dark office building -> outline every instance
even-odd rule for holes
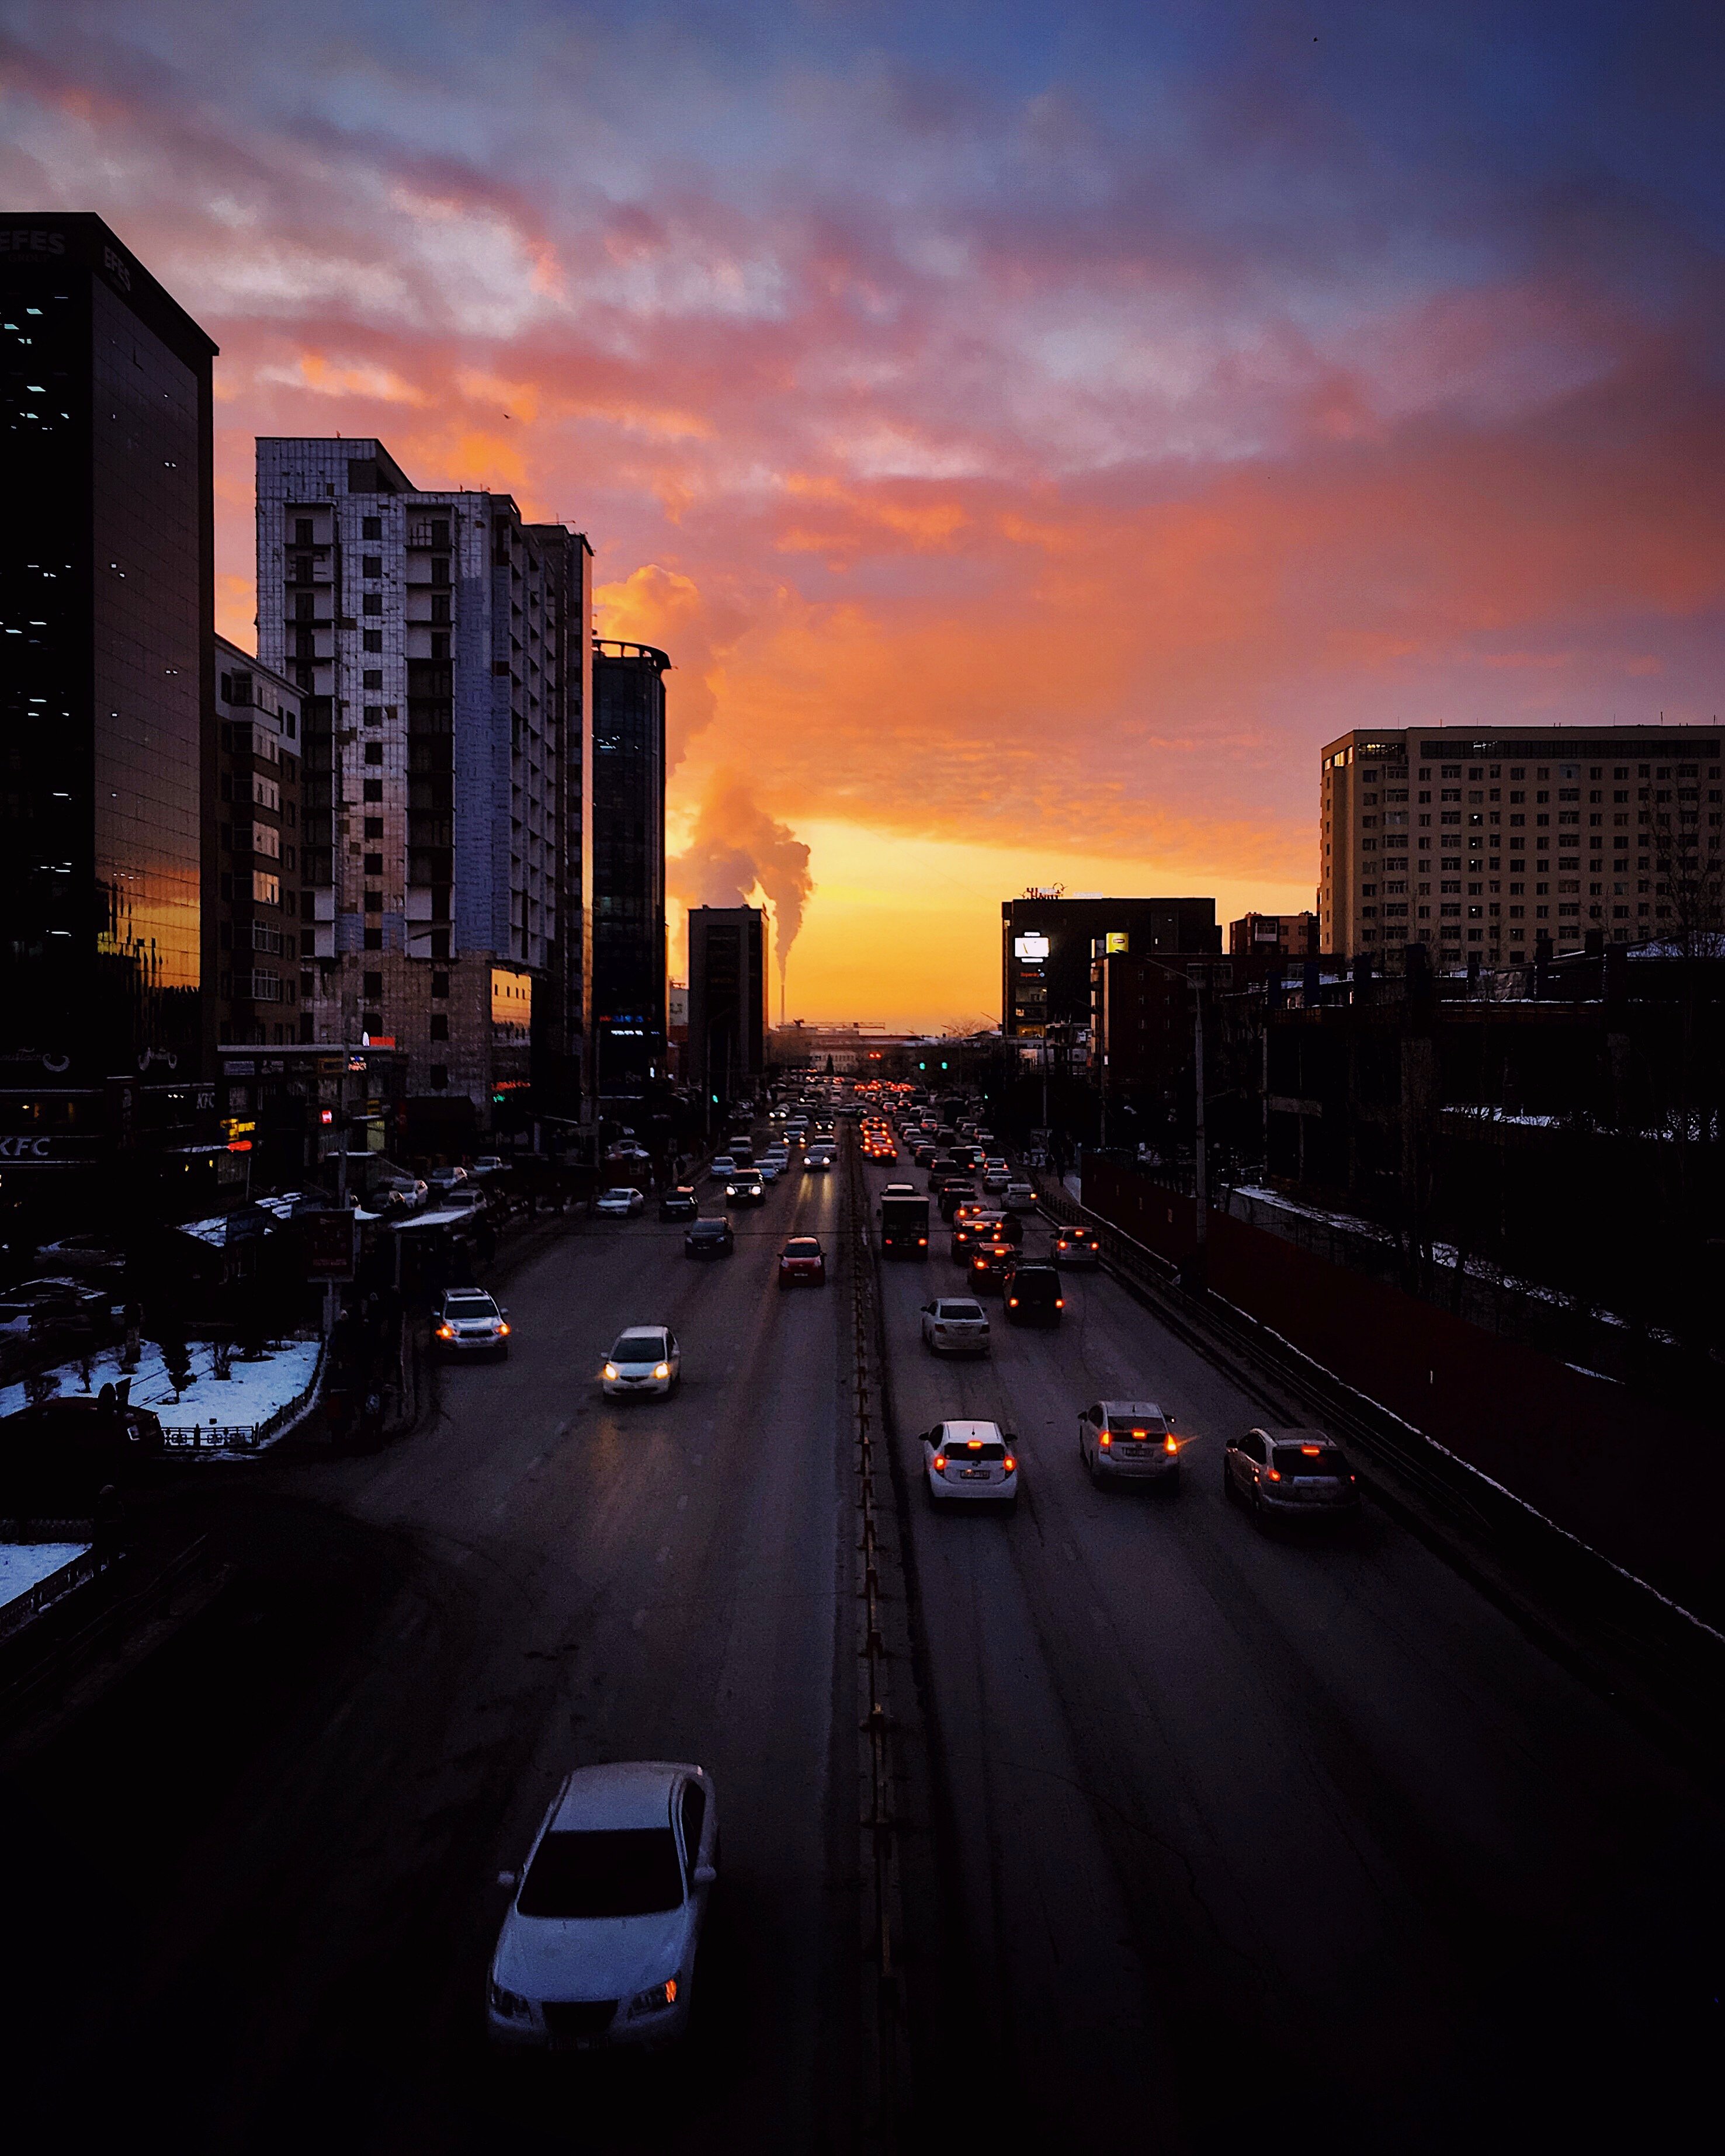
[[[1040,1038],[1053,1026],[1090,1026],[1092,956],[1099,942],[1106,952],[1130,952],[1136,956],[1181,957],[1220,953],[1221,941],[1213,900],[1207,898],[1070,898],[1049,892],[1003,902],[1003,1032],[1006,1037]]]
[[[300,692],[251,655],[218,636],[216,688],[218,798],[218,852],[215,907],[218,963],[213,987],[218,1045],[237,1042],[280,1045],[299,1039],[300,942],[298,884],[301,819]]]
[[[97,217],[64,213],[0,219],[0,403],[9,510],[0,544],[4,666],[0,680],[0,1055],[21,1075],[43,1066],[82,1077],[198,1068],[213,1018],[199,992],[213,967],[214,920],[205,880],[214,864],[213,580],[211,382],[214,345]]]
[[[698,907],[689,911],[688,1041],[684,1065],[688,1084],[715,1118],[734,1100],[749,1093],[764,1070],[768,1012],[766,918],[764,909]]]
[[[593,657],[593,1029],[597,1088],[603,1098],[639,1093],[647,1081],[666,1075],[665,823],[665,653],[647,645],[598,639]]]

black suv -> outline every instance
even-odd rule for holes
[[[691,1219],[698,1216],[700,1201],[693,1186],[680,1185],[667,1190],[659,1200],[658,1216],[660,1221],[668,1222],[681,1219]]]
[[[732,1255],[736,1241],[729,1220],[710,1217],[694,1219],[685,1232],[684,1246],[686,1256],[703,1258]]]
[[[1007,1316],[1010,1322],[1058,1327],[1064,1307],[1062,1286],[1057,1269],[1049,1263],[1015,1263],[1005,1275],[1003,1284]]]

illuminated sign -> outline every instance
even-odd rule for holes
[[[1128,948],[1128,935],[1127,932],[1107,932],[1105,939],[1105,954],[1109,955],[1126,952]]]
[[[1041,961],[1048,958],[1050,948],[1050,938],[1045,934],[1028,933],[1015,937],[1014,943],[1014,956],[1023,961]]]

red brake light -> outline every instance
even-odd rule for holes
[[[1057,1297],[1055,1306],[1058,1309],[1064,1309],[1064,1297]]]
[[[1164,1440],[1164,1450],[1170,1454],[1175,1454],[1178,1450],[1177,1440],[1171,1432]]]
[[[1321,1455],[1322,1447],[1316,1445],[1301,1445],[1301,1450],[1303,1456],[1317,1457]]]
[[[1279,1481],[1281,1478],[1280,1471],[1272,1467],[1267,1471],[1267,1479],[1272,1481]]]
[[[1004,1465],[1006,1474],[1011,1474],[1016,1472],[1017,1462],[1014,1456],[1008,1455],[1005,1458]]]
[[[933,1456],[932,1466],[937,1471],[943,1471],[947,1465],[946,1455],[942,1453],[937,1453]]]
[[[980,1450],[983,1440],[973,1439],[966,1442],[968,1449],[973,1450]]]
[[[1104,1431],[1100,1435],[1098,1442],[1101,1449],[1109,1449],[1111,1445],[1111,1436],[1110,1433]]]

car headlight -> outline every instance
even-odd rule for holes
[[[669,1363],[662,1362],[655,1368],[654,1375],[655,1379],[662,1380],[668,1379],[670,1375],[670,1368]]]
[[[518,2020],[531,2020],[531,2005],[529,2000],[501,1985],[493,1979],[488,1982],[488,1996],[492,2010],[504,2018]]]
[[[675,2005],[680,1993],[680,1984],[677,1978],[673,1976],[660,1984],[638,1994],[631,1999],[629,2010],[630,2018],[667,2010]]]
[[[615,1364],[608,1361],[603,1367],[602,1375],[605,1381],[613,1381],[618,1378],[619,1370]]]

